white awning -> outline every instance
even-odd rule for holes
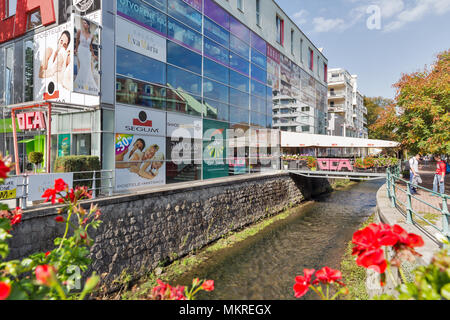
[[[336,136],[319,135],[290,132],[281,131],[281,147],[312,147],[335,148],[392,148],[400,146],[399,142],[381,140],[365,139]]]

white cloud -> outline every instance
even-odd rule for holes
[[[418,21],[428,14],[434,14],[441,15],[449,11],[450,11],[450,0],[417,0],[411,5],[409,5],[407,9],[403,10],[395,16],[393,21],[387,23],[384,29],[385,32],[391,32],[399,29],[406,25],[406,24]]]
[[[309,14],[307,10],[302,9],[302,10],[293,14],[293,19],[296,23],[301,25],[306,24],[307,20],[307,18],[306,18],[308,15]]]
[[[342,31],[348,28],[348,26],[343,19],[338,18],[334,19],[327,19],[323,17],[318,17],[313,19],[314,29],[315,32],[328,32],[333,30],[338,31]]]

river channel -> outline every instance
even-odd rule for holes
[[[315,198],[313,202],[298,208],[289,218],[275,223],[261,232],[231,248],[221,252],[182,277],[175,282],[182,284],[186,284],[196,277],[203,279],[215,279],[215,290],[211,293],[201,293],[198,298],[202,300],[284,300],[295,299],[292,288],[295,281],[295,276],[303,274],[303,268],[311,268],[318,269],[324,266],[339,269],[341,260],[348,243],[352,238],[353,234],[363,222],[374,213],[376,206],[376,193],[385,181],[371,181],[360,183],[332,193]],[[315,299],[315,295],[310,292],[301,299]]]

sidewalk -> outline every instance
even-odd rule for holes
[[[442,228],[442,216],[440,211],[435,209],[436,207],[442,210],[443,202],[441,197],[432,196],[430,192],[417,188],[418,194],[414,195],[415,198],[412,198],[412,209],[421,216],[440,228]],[[423,164],[419,172],[423,182],[420,186],[431,190],[433,189],[433,183],[436,167],[434,162],[426,166]],[[405,205],[407,202],[407,197],[406,192],[396,189],[396,195],[398,199],[402,204],[398,203],[397,205],[405,212],[407,211]],[[436,231],[425,222],[419,218],[413,217],[417,223],[429,230],[431,232],[435,233]],[[446,176],[445,181],[445,194],[449,195],[450,189],[450,176]],[[406,183],[401,182],[396,184],[396,188],[400,188],[406,191]],[[435,207],[434,208],[422,202],[423,201]],[[448,207],[450,203],[447,203]]]

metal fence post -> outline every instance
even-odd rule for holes
[[[94,169],[93,174],[93,180],[92,189],[93,193],[92,194],[92,199],[96,199],[96,172]]]
[[[23,181],[22,186],[23,190],[22,201],[21,206],[22,210],[26,210],[27,208],[28,189],[29,180],[27,175],[26,174],[21,177],[23,177]]]
[[[442,215],[442,219],[443,231],[445,235],[446,235],[448,240],[450,241],[449,223],[449,219],[450,215],[447,204],[447,199],[444,194],[443,197]]]
[[[109,181],[109,194],[110,198],[112,196],[113,188],[113,170],[110,171],[111,175]]]
[[[411,184],[409,181],[407,184],[407,224],[413,224],[412,211],[412,200],[411,198],[412,196],[410,188]]]
[[[396,206],[396,196],[395,185],[396,179],[395,181],[395,176],[391,175],[391,189],[392,187],[391,194],[391,202],[392,208],[395,208]]]
[[[386,172],[387,174],[386,184],[387,186],[387,195],[390,200],[391,198],[391,192],[390,194],[391,189],[391,185],[390,170],[388,167]]]

